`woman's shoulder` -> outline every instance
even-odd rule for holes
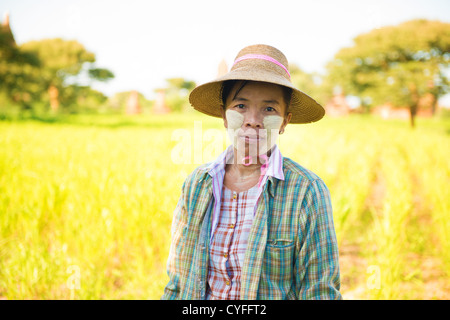
[[[203,179],[208,172],[208,168],[209,168],[211,163],[206,163],[200,165],[190,172],[186,178],[184,184],[186,184],[190,185],[194,182]]]
[[[305,190],[309,190],[313,193],[323,195],[329,194],[329,190],[327,186],[324,181],[317,174],[301,165],[291,159],[287,158],[283,158],[283,170],[285,178],[285,183],[288,183],[290,185],[296,185]]]
[[[322,180],[317,174],[301,165],[293,160],[287,157],[283,157],[283,170],[285,177],[287,176],[291,178],[299,178],[302,180],[306,180],[307,182],[318,181],[322,181]]]

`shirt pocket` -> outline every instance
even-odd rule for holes
[[[262,279],[266,288],[275,295],[273,298],[285,298],[289,291],[293,283],[294,247],[294,241],[285,239],[273,239],[267,241],[263,262]]]

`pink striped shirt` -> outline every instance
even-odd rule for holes
[[[282,168],[283,158],[276,144],[272,149],[272,153],[268,160],[268,165],[260,183],[245,192],[236,193],[235,199],[233,192],[223,185],[223,181],[225,173],[225,165],[233,160],[234,147],[230,145],[219,157],[206,168],[213,180],[213,188],[214,204],[212,216],[212,227],[210,241],[210,261],[208,277],[207,299],[239,299],[240,293],[240,273],[247,245],[247,240],[260,195],[269,175],[284,181]]]

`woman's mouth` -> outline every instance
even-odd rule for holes
[[[257,143],[263,139],[259,136],[253,136],[243,135],[245,136],[240,136],[240,139],[242,139],[247,143]]]

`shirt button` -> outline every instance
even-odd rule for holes
[[[229,227],[230,229],[234,229],[235,225],[234,224],[230,224]]]
[[[225,257],[223,258],[225,258],[229,257],[228,256],[227,252],[226,254],[225,252],[223,256]]]
[[[230,281],[229,280],[225,280],[227,281],[225,282],[228,287],[230,285]]]
[[[233,195],[233,199],[236,199],[237,196],[235,192]]]

